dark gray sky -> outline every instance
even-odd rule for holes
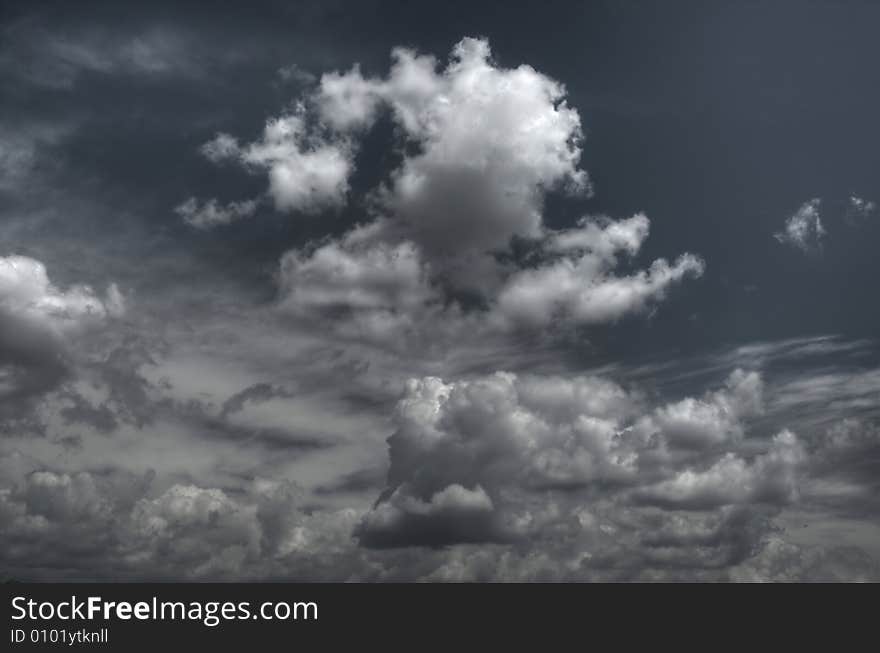
[[[695,3],[613,2],[575,3],[252,2],[236,4],[7,2],[0,12],[0,520],[5,533],[0,568],[14,578],[631,579],[878,578],[876,468],[880,430],[880,311],[874,282],[880,272],[880,179],[878,6],[860,2]]]

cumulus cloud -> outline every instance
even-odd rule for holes
[[[28,256],[0,257],[0,400],[0,416],[12,422],[0,422],[0,429],[36,430],[40,428],[32,412],[35,401],[57,386],[68,374],[68,342],[88,329],[99,326],[109,318],[121,316],[125,310],[125,301],[116,284],[110,284],[104,297],[100,297],[87,285],[77,283],[63,290],[51,282],[44,264]]]
[[[511,70],[495,65],[485,39],[462,39],[444,69],[434,57],[399,48],[393,51],[391,71],[384,78],[365,78],[358,68],[324,75],[308,105],[338,139],[352,140],[373,124],[383,109],[389,111],[405,142],[418,146],[402,151],[402,163],[373,195],[379,218],[335,240],[289,252],[281,261],[281,303],[288,312],[333,311],[335,316],[353,317],[349,332],[423,333],[422,341],[482,332],[543,328],[557,324],[586,325],[605,323],[645,310],[662,300],[673,285],[703,273],[704,262],[688,253],[671,263],[659,258],[646,269],[622,275],[614,273],[637,255],[649,233],[649,220],[643,213],[618,222],[606,217],[585,218],[573,229],[550,230],[543,224],[543,196],[551,190],[587,191],[587,174],[577,166],[581,155],[580,116],[566,104],[564,86],[524,64]],[[531,262],[500,262],[496,255],[508,252],[515,236],[535,249]],[[209,157],[238,147],[232,138],[217,137]],[[456,294],[462,290],[480,295],[482,301],[465,311]]]
[[[670,479],[640,491],[640,499],[665,505],[701,509],[710,509],[729,504],[756,502],[787,503],[796,499],[798,490],[796,474],[798,466],[805,460],[805,454],[795,435],[789,431],[783,431],[774,437],[769,452],[758,457],[750,464],[736,454],[729,452],[707,469],[700,471],[686,469]]]
[[[653,262],[648,270],[642,270],[628,276],[614,276],[612,272],[617,265],[619,252],[631,256],[637,253],[648,233],[649,220],[640,214],[627,220],[594,222],[584,221],[575,229],[550,234],[546,247],[549,253],[561,255],[536,267],[515,272],[502,286],[498,298],[498,314],[509,321],[530,326],[543,326],[559,320],[582,324],[593,324],[613,321],[629,313],[641,311],[651,303],[662,299],[670,286],[688,277],[700,277],[705,267],[700,258],[685,254],[671,265],[661,258]]]
[[[795,247],[806,253],[815,253],[821,251],[822,241],[826,234],[820,215],[821,199],[815,198],[803,204],[785,223],[784,230],[773,235],[780,243]]]
[[[636,254],[648,232],[648,219],[641,215],[624,221],[586,220],[576,230],[546,231],[538,243],[544,259],[533,267],[495,271],[502,280],[496,292],[485,295],[482,305],[464,308],[449,290],[449,277],[437,271],[417,243],[399,236],[391,222],[383,219],[354,229],[341,238],[288,252],[281,260],[279,302],[283,312],[324,325],[325,329],[373,342],[446,346],[463,337],[569,326],[587,326],[608,323],[645,310],[661,302],[673,286],[688,278],[699,277],[705,268],[702,260],[688,253],[671,264],[659,258],[648,268],[621,277],[614,273],[624,255],[629,258]]]
[[[226,495],[222,490],[185,485],[174,485],[161,495],[153,499],[143,498],[136,503],[131,513],[131,536],[136,543],[151,552],[161,552],[172,560],[190,559],[197,564],[189,573],[197,577],[210,572],[220,574],[236,571],[247,557],[252,557],[259,551],[260,533],[253,506],[241,506]]]
[[[471,266],[493,250],[506,248],[512,236],[536,237],[541,234],[543,197],[547,191],[561,188],[578,193],[588,190],[587,174],[579,169],[581,128],[579,113],[566,104],[564,86],[526,65],[509,70],[495,65],[486,40],[467,38],[455,45],[448,65],[441,70],[436,58],[399,47],[392,52],[392,66],[386,78],[364,78],[357,66],[345,73],[334,72],[323,75],[317,89],[292,113],[269,121],[262,140],[243,148],[229,134],[220,134],[201,149],[213,161],[237,157],[249,165],[269,169],[271,192],[279,209],[318,211],[343,204],[353,163],[353,140],[374,123],[382,108],[388,108],[405,141],[413,145],[389,180],[374,193],[382,210],[395,217],[432,262],[458,270],[458,281],[464,283]],[[331,131],[329,135],[308,119],[310,111]]]
[[[741,439],[749,419],[762,411],[761,380],[758,374],[735,370],[722,388],[697,399],[689,398],[649,410],[644,397],[600,376],[551,377],[505,373],[449,383],[431,377],[410,381],[394,416],[397,429],[388,442],[391,461],[386,490],[373,510],[363,519],[356,534],[367,547],[447,544],[457,542],[535,541],[554,531],[576,541],[615,539],[641,561],[644,544],[632,541],[634,524],[654,521],[653,529],[674,529],[700,519],[685,513],[737,506],[759,514],[763,505],[780,506],[797,499],[799,473],[807,455],[796,435],[782,430],[759,454],[749,453]],[[440,501],[452,488],[461,502],[455,508],[468,511],[469,519],[449,520],[448,505]],[[726,537],[707,534],[702,546],[720,548],[734,546]],[[679,532],[666,546],[690,546],[689,536]]]
[[[736,370],[716,388],[702,394],[653,405],[652,396],[597,375],[492,374],[447,382],[428,377],[411,381],[394,414],[395,433],[389,441],[390,468],[384,490],[373,509],[339,508],[336,496],[309,493],[287,481],[245,478],[236,488],[120,471],[67,472],[37,467],[14,485],[0,488],[0,525],[6,534],[0,553],[4,569],[23,569],[22,563],[53,565],[55,577],[246,579],[250,578],[430,580],[694,580],[810,578],[876,578],[876,564],[860,549],[807,548],[782,536],[774,518],[817,493],[817,485],[830,471],[870,487],[870,475],[853,475],[877,444],[876,425],[851,420],[805,440],[784,429],[765,437],[764,382],[758,373]],[[278,386],[258,383],[233,396],[235,406],[284,394]],[[8,466],[13,459],[0,454],[0,465]]]
[[[724,389],[708,393],[702,398],[691,397],[657,408],[654,413],[639,423],[638,428],[652,434],[660,434],[671,448],[699,449],[722,445],[727,442],[735,441],[743,437],[742,419],[760,414],[763,409],[763,381],[758,373],[735,370],[727,380]]]
[[[439,73],[436,59],[399,48],[392,53],[393,63],[387,79],[364,79],[357,68],[344,75],[324,76],[317,101],[323,118],[338,130],[360,127],[374,119],[378,104],[387,105],[406,136],[420,146],[417,154],[405,156],[402,165],[392,173],[391,184],[379,194],[384,207],[408,226],[412,238],[433,258],[460,258],[506,247],[512,236],[534,237],[541,234],[542,199],[546,191],[562,187],[578,192],[587,189],[587,175],[577,167],[580,157],[580,116],[565,103],[565,87],[528,66],[505,70],[493,64],[487,40],[463,39],[453,50],[448,66]]]
[[[163,489],[155,488],[153,473],[139,477],[122,472],[81,472],[73,474],[40,469],[28,475],[18,487],[0,489],[0,524],[6,537],[0,549],[4,566],[14,562],[32,568],[45,564],[55,566],[72,579],[111,577],[150,578],[265,578],[283,571],[299,571],[304,578],[329,573],[329,569],[315,569],[319,558],[326,557],[328,566],[342,554],[353,555],[349,534],[357,516],[352,509],[330,510],[314,515],[304,509],[302,492],[290,483],[255,479],[241,495],[233,496],[222,489],[179,483]]]
[[[116,284],[109,285],[106,297],[102,299],[88,285],[76,284],[63,291],[50,282],[45,265],[39,261],[25,256],[0,257],[0,310],[21,319],[30,320],[57,331],[65,331],[91,321],[101,320],[110,316],[118,316],[125,310],[122,296]]]
[[[277,208],[315,213],[344,205],[359,141],[384,111],[397,124],[399,166],[368,196],[373,218],[340,236],[325,238],[285,253],[278,272],[280,311],[323,333],[394,347],[440,348],[461,339],[562,325],[585,326],[612,322],[657,305],[674,285],[702,274],[705,263],[697,256],[685,253],[672,263],[658,258],[646,268],[619,273],[637,255],[649,233],[649,220],[643,213],[618,222],[606,217],[583,218],[573,229],[551,230],[543,222],[543,203],[548,191],[586,193],[590,184],[581,168],[581,121],[577,110],[567,104],[564,85],[526,65],[505,69],[494,62],[487,40],[464,38],[454,48],[445,66],[432,56],[401,48],[393,49],[390,71],[383,77],[364,77],[358,65],[346,72],[327,72],[290,113],[268,121],[262,139],[246,145],[224,132],[202,147],[203,154],[216,164],[228,159],[269,173],[270,193]],[[251,206],[198,204],[191,198],[177,209],[189,222],[205,227],[233,220]],[[536,250],[528,262],[511,256],[514,237]]]
[[[5,436],[0,443],[0,568],[11,576],[137,579],[618,580],[763,578],[782,565],[798,575],[816,574],[815,559],[863,570],[860,556],[813,556],[780,535],[780,516],[858,495],[846,507],[872,510],[869,457],[878,442],[871,411],[877,373],[854,376],[823,368],[815,376],[770,377],[756,368],[827,352],[853,352],[827,340],[762,343],[694,367],[693,361],[668,360],[637,373],[623,364],[585,372],[583,339],[601,326],[656,309],[680,284],[703,275],[705,263],[693,253],[641,260],[652,225],[643,212],[620,219],[590,214],[565,228],[553,228],[543,213],[550,192],[585,197],[591,192],[582,157],[581,118],[561,83],[527,65],[501,66],[484,39],[463,39],[446,61],[407,49],[394,49],[389,70],[366,76],[358,66],[312,79],[294,67],[282,73],[300,93],[299,102],[270,120],[256,137],[219,133],[200,148],[205,160],[267,177],[267,198],[282,212],[319,215],[356,202],[359,224],[341,223],[283,253],[275,272],[277,295],[270,303],[204,293],[194,309],[190,288],[156,316],[112,322],[126,307],[116,285],[103,294],[85,286],[53,283],[36,261],[0,273],[0,422]],[[262,198],[242,201],[188,198],[174,209],[184,221],[201,230],[253,217]],[[352,176],[361,148],[387,145],[385,177],[359,197]],[[68,364],[81,333],[104,322],[116,325],[98,352]],[[33,439],[11,412],[48,393],[53,401],[40,405],[45,437]],[[863,407],[858,420],[838,421],[846,407]],[[821,239],[817,201],[815,225],[805,238]],[[162,344],[142,344],[148,328]],[[815,422],[805,404],[828,415]]]
[[[212,161],[234,160],[252,170],[266,171],[269,181],[269,193],[277,209],[312,214],[325,210],[339,208],[344,205],[349,188],[348,178],[353,169],[353,150],[345,139],[332,140],[308,129],[304,106],[300,105],[293,112],[267,121],[262,138],[245,146],[240,146],[237,140],[227,134],[220,134],[200,148],[204,155]]]
[[[432,495],[424,501],[414,496],[404,488],[396,489],[387,500],[381,503],[368,515],[355,532],[365,546],[380,548],[404,545],[440,546],[468,542],[489,542],[504,537],[493,522],[493,502],[480,485],[470,490],[458,484],[452,484]]]

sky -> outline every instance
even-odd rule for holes
[[[120,3],[6,2],[0,15],[0,578],[22,580],[695,581],[880,580],[880,310],[875,283],[880,273],[880,169],[877,5],[859,2],[695,3],[687,2],[374,2]]]

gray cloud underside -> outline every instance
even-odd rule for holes
[[[184,186],[164,190],[165,216],[126,191],[123,211],[110,210],[115,196],[76,178],[60,152],[90,127],[83,118],[30,122],[20,129],[0,130],[0,191],[12,204],[0,231],[0,574],[17,579],[615,580],[879,580],[877,461],[880,450],[880,363],[876,341],[833,336],[770,340],[682,356],[636,356],[601,364],[596,335],[655,319],[677,295],[683,303],[713,262],[678,249],[647,256],[652,221],[642,212],[619,217],[580,214],[560,228],[544,220],[548,198],[588,196],[580,116],[563,85],[529,65],[498,65],[485,40],[465,39],[446,60],[401,48],[377,75],[329,57],[324,76],[288,65],[278,74],[297,100],[241,136],[216,113],[186,137],[194,176],[218,175],[214,193]],[[63,35],[23,22],[3,33],[11,38],[0,68],[21,93],[70,93],[82,85],[120,78],[163,84],[215,84],[222,57],[206,55],[181,32],[157,28],[108,39],[87,30]],[[776,234],[780,243],[817,254],[827,236],[817,200],[803,205]],[[390,164],[376,184],[357,190],[358,154],[385,119],[391,126]],[[869,225],[874,202],[853,195],[846,210],[855,223]],[[261,254],[250,240],[261,228],[278,242]],[[277,224],[301,227],[294,237]]]

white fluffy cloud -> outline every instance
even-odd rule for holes
[[[578,324],[593,324],[614,321],[629,313],[641,311],[651,303],[662,299],[670,286],[689,276],[698,277],[703,273],[704,263],[693,255],[684,255],[671,265],[663,259],[657,259],[649,268],[627,276],[613,276],[613,270],[618,264],[618,253],[631,256],[637,253],[648,233],[649,222],[644,215],[639,214],[627,220],[617,221],[584,221],[577,228],[548,235],[546,249],[557,256],[537,267],[516,272],[503,284],[498,297],[498,314],[512,323],[533,326],[543,326],[558,320],[568,321]]]
[[[644,500],[668,506],[701,509],[711,509],[730,504],[757,502],[785,503],[796,499],[798,494],[797,475],[798,467],[806,460],[805,452],[794,434],[787,430],[781,432],[774,437],[768,452],[755,458],[751,464],[736,454],[729,452],[705,470],[685,469],[670,479],[640,491],[640,497]]]
[[[57,387],[68,374],[72,339],[105,323],[108,318],[121,316],[125,310],[125,301],[117,286],[111,283],[103,297],[97,295],[88,285],[78,284],[63,289],[50,282],[44,263],[25,256],[0,257],[0,431],[40,432],[43,426],[35,411],[37,404],[46,393]]]
[[[325,74],[315,97],[321,118],[336,130],[355,130],[370,125],[381,106],[388,106],[407,140],[418,144],[418,153],[405,155],[401,166],[392,172],[390,184],[379,192],[381,206],[407,227],[408,236],[421,246],[427,257],[464,285],[475,282],[468,274],[487,252],[506,248],[512,236],[537,237],[542,233],[542,208],[544,193],[557,187],[580,193],[588,188],[586,173],[579,169],[581,125],[578,112],[566,104],[564,86],[524,64],[512,70],[499,67],[492,62],[489,46],[485,40],[467,38],[455,45],[447,68],[439,70],[436,58],[400,48],[394,50],[392,68],[385,79],[365,79],[357,67],[346,73]]]
[[[300,212],[310,214],[343,206],[349,189],[348,178],[353,168],[353,151],[345,139],[329,140],[308,130],[304,109],[299,107],[293,112],[267,121],[262,138],[246,146],[240,146],[236,140],[227,134],[219,134],[202,148],[203,155],[215,162],[232,159],[249,168],[266,171],[269,179],[269,193],[278,210]]]
[[[641,312],[663,300],[670,288],[688,277],[699,277],[705,268],[701,259],[687,253],[671,264],[659,258],[648,269],[621,276],[614,274],[623,257],[634,257],[647,235],[649,222],[645,216],[638,215],[626,220],[585,220],[575,229],[545,232],[537,242],[544,260],[535,267],[509,270],[499,267],[492,272],[500,281],[496,292],[486,292],[484,306],[466,311],[445,292],[449,287],[449,277],[438,271],[416,242],[400,237],[391,220],[382,220],[354,229],[337,240],[289,252],[282,259],[280,277],[280,302],[285,311],[304,317],[322,318],[333,315],[332,329],[350,335],[359,333],[374,341],[384,332],[392,340],[406,330],[409,339],[434,342],[491,332],[498,334],[523,329],[536,329],[562,325],[584,326],[613,322],[629,314]]]
[[[643,213],[618,222],[605,217],[583,219],[574,229],[548,230],[543,221],[544,196],[551,190],[586,193],[589,183],[581,168],[581,119],[576,109],[567,105],[565,86],[527,65],[507,69],[494,63],[487,40],[464,38],[454,48],[445,67],[434,57],[402,48],[393,49],[391,70],[383,77],[364,77],[359,68],[325,74],[290,114],[268,121],[262,139],[245,146],[223,132],[201,148],[204,155],[215,163],[230,159],[269,172],[270,194],[278,208],[314,212],[341,206],[346,200],[358,141],[386,110],[398,127],[400,165],[369,195],[373,221],[336,238],[323,240],[288,252],[281,260],[279,302],[285,312],[328,332],[369,341],[431,343],[491,332],[506,332],[565,324],[579,326],[606,323],[646,310],[662,300],[673,285],[703,273],[704,262],[690,253],[672,262],[658,258],[646,268],[617,272],[637,255],[649,233],[649,220]],[[192,198],[177,208],[188,222],[205,227],[230,221],[251,210],[251,204],[199,205]],[[539,260],[525,266],[510,256],[513,236],[534,247]],[[462,293],[479,300],[462,305]]]
[[[702,398],[689,397],[677,402],[660,407],[638,424],[638,428],[650,434],[660,434],[669,446],[674,448],[699,449],[714,447],[738,440],[743,436],[742,419],[759,415],[763,408],[763,383],[760,375],[755,372],[747,373],[737,369],[726,381],[724,389],[708,393]]]
[[[109,316],[118,316],[124,312],[124,301],[116,284],[109,285],[106,297],[100,298],[88,285],[76,284],[63,291],[50,282],[45,265],[39,261],[25,256],[0,257],[0,310],[18,318],[23,318],[58,331],[63,331],[90,322],[99,321]]]
[[[803,204],[794,215],[787,220],[783,231],[773,235],[780,243],[793,246],[807,253],[817,252],[821,250],[822,240],[826,236],[826,231],[822,223],[820,213],[821,199],[815,198]]]

